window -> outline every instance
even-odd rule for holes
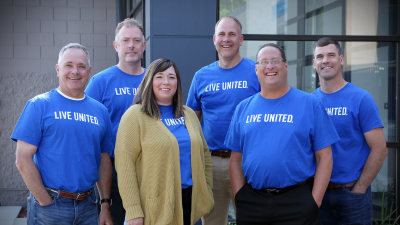
[[[400,7],[398,1],[388,0],[322,0],[219,0],[219,6],[220,18],[227,15],[233,16],[239,19],[243,27],[244,42],[240,50],[241,56],[255,60],[258,49],[265,43],[272,42],[282,46],[285,50],[289,66],[288,79],[289,85],[310,93],[320,86],[318,76],[313,67],[313,48],[315,41],[324,36],[331,36],[340,42],[344,58],[343,75],[346,80],[368,91],[373,97],[378,106],[380,115],[383,123],[389,154],[379,173],[371,185],[372,189],[374,218],[380,219],[380,211],[383,191],[387,192],[385,196],[385,204],[393,202],[395,208],[398,201],[397,176],[396,162],[399,157],[397,153],[400,146],[397,129],[398,105],[398,60],[400,35],[398,30],[399,24],[397,13]]]

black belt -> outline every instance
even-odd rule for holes
[[[306,183],[309,180],[305,180],[305,181],[298,183],[294,185],[283,188],[269,188],[255,189],[261,191],[266,192],[271,195],[279,195],[289,191]]]

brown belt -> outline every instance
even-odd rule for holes
[[[329,183],[327,188],[330,189],[341,188],[342,186],[347,187],[351,187],[355,185],[357,181],[355,181],[345,184],[338,184],[330,182]]]
[[[223,158],[230,158],[231,152],[232,151],[226,150],[218,150],[216,151],[210,151],[212,156],[215,156]]]
[[[56,193],[61,193],[58,195],[65,198],[69,198],[77,200],[83,200],[87,198],[90,195],[94,188],[92,188],[87,191],[79,193],[73,193],[65,191],[54,189],[47,187],[46,188],[47,190]]]

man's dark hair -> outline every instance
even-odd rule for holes
[[[285,52],[282,47],[279,46],[273,43],[268,43],[266,44],[265,44],[262,46],[261,47],[258,51],[256,55],[256,61],[258,61],[258,55],[261,50],[262,49],[266,47],[270,47],[268,46],[276,48],[280,51],[281,55],[282,58],[285,63],[287,61],[286,58]]]
[[[315,51],[316,47],[322,47],[326,46],[330,44],[334,44],[335,45],[338,52],[339,56],[342,55],[341,52],[341,48],[338,42],[332,38],[330,37],[324,37],[320,39],[315,43],[313,51],[314,53],[314,58],[315,56]]]

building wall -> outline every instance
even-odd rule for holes
[[[214,33],[214,29],[216,18],[217,2],[214,0],[192,1],[186,1],[178,0],[174,1],[156,0],[146,0],[146,19],[145,23],[147,44],[146,47],[146,67],[153,61],[160,58],[169,58],[175,62],[180,73],[182,85],[184,102],[186,101],[193,77],[196,71],[216,60],[216,52],[212,37]]]
[[[81,43],[88,48],[93,69],[92,75],[116,63],[116,54],[112,45],[116,24],[116,0],[0,0],[0,7],[0,175],[0,205],[4,206],[11,205],[21,205],[26,207],[26,202],[29,192],[15,164],[15,155],[16,143],[10,140],[12,132],[27,101],[38,94],[49,91],[58,86],[58,80],[55,69],[60,49],[67,44],[73,42]]]

